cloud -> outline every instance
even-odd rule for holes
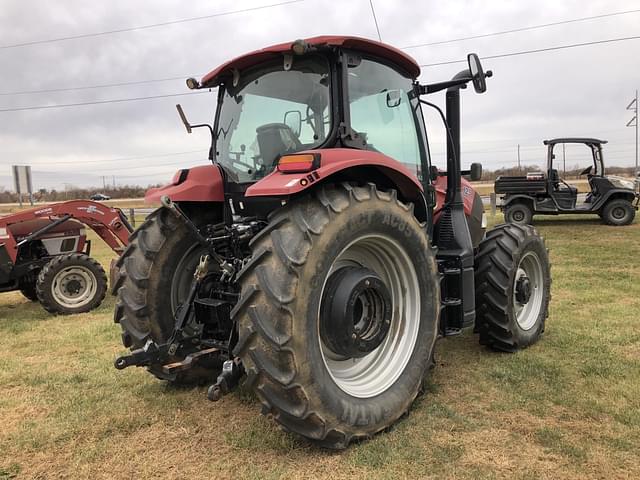
[[[476,96],[470,90],[463,93],[462,137],[463,163],[481,161],[489,168],[515,164],[517,143],[526,162],[544,162],[543,138],[570,135],[608,137],[609,164],[630,165],[634,162],[633,129],[624,127],[631,115],[624,109],[640,84],[640,40],[485,61],[485,67],[495,71],[485,94]],[[376,38],[375,28],[367,0],[331,4],[321,0],[307,0],[302,3],[138,31],[0,50],[0,60],[4,74],[0,80],[0,92],[43,89],[203,74],[229,58],[273,43],[322,34],[348,34]],[[62,188],[64,182],[86,185],[102,185],[102,175],[115,176],[118,183],[153,183],[170,178],[172,169],[205,162],[206,153],[110,162],[114,159],[207,149],[207,134],[201,131],[187,136],[173,107],[178,100],[194,122],[211,121],[215,104],[213,95],[194,96],[53,110],[0,113],[0,184],[9,188],[10,164],[31,164],[35,172],[51,172],[33,177],[40,186]],[[634,1],[505,1],[429,2],[414,1],[374,2],[383,40],[398,47],[636,8]],[[148,24],[269,4],[270,0],[238,2],[223,2],[163,0],[143,4],[121,0],[100,3],[72,0],[62,3],[39,1],[4,0],[0,15],[3,32],[2,45]],[[422,64],[463,58],[471,50],[483,56],[556,45],[634,35],[640,12],[619,16],[499,36],[407,50]],[[0,96],[0,108],[90,101],[188,92],[182,79],[144,85],[30,95]],[[444,132],[436,115],[425,111],[434,159],[443,164]],[[463,64],[425,68],[421,81],[448,80]],[[442,106],[444,96],[438,93],[433,99]]]

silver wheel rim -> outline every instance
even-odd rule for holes
[[[544,279],[541,261],[536,253],[531,251],[526,253],[521,259],[514,279],[513,290],[513,299],[514,311],[518,325],[524,330],[529,330],[534,327],[538,319],[542,305],[544,296]],[[525,276],[529,278],[531,289],[531,294],[527,302],[522,304],[516,300],[516,286],[519,280]]]
[[[54,276],[51,289],[53,297],[61,306],[72,309],[82,307],[90,303],[95,296],[98,287],[96,278],[93,272],[87,267],[77,265],[64,268]]]
[[[347,266],[359,266],[368,268],[377,273],[387,286],[391,295],[393,312],[390,328],[385,338],[377,348],[362,358],[343,358],[331,351],[324,345],[318,332],[321,353],[325,367],[338,387],[349,395],[361,398],[370,398],[382,393],[392,386],[405,369],[413,352],[418,335],[420,323],[420,290],[416,270],[411,259],[400,245],[393,238],[383,235],[365,235],[351,242],[337,257],[331,267],[328,277],[337,269]]]

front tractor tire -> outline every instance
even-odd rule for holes
[[[157,344],[164,344],[173,332],[175,321],[175,312],[188,295],[196,265],[204,251],[182,222],[168,208],[159,208],[150,214],[145,221],[130,237],[129,244],[116,263],[116,280],[111,290],[117,295],[114,319],[122,327],[122,341],[124,346],[133,350],[142,348],[150,338]],[[179,384],[201,383],[215,379],[219,365],[199,365],[187,371],[168,376],[158,367],[149,367],[149,371],[158,378]],[[216,216],[214,211],[206,212],[202,209],[193,215],[195,224],[202,224]]]
[[[74,253],[56,256],[51,260],[40,270],[35,287],[38,299],[45,310],[51,313],[64,315],[88,312],[98,307],[102,302],[106,294],[107,286],[107,278],[104,270],[98,262],[84,253]]]
[[[485,239],[480,243],[476,263],[476,329],[480,335],[480,343],[495,350],[513,352],[531,345],[537,341],[543,333],[549,305],[551,280],[548,253],[543,240],[531,225],[503,224],[487,232]]]
[[[263,414],[271,416],[287,431],[294,432],[326,448],[343,449],[352,441],[369,437],[390,426],[406,413],[420,390],[431,363],[437,333],[440,296],[435,257],[425,230],[414,217],[412,208],[398,201],[395,191],[381,192],[372,185],[365,187],[339,185],[320,189],[285,206],[271,215],[269,225],[251,241],[252,258],[238,275],[242,288],[240,299],[231,314],[239,329],[239,339],[233,354],[240,356],[247,374],[247,383],[253,387],[261,401]]]

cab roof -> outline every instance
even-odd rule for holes
[[[318,47],[342,47],[378,56],[391,62],[403,70],[412,78],[418,77],[420,73],[420,67],[413,58],[395,47],[376,41],[360,37],[346,36],[319,36],[305,39],[304,40],[308,45]],[[242,55],[222,64],[204,76],[200,82],[201,88],[215,87],[221,83],[224,76],[231,73],[234,69],[239,71],[266,61],[277,58],[284,53],[292,52],[293,41],[271,46]]]
[[[544,140],[544,145],[554,145],[560,143],[572,143],[595,144],[606,144],[608,140],[602,140],[593,138],[571,137],[565,138],[559,138],[547,140]]]

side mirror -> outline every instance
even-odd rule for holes
[[[482,175],[482,165],[479,163],[472,163],[470,167],[470,180],[473,181],[478,181],[481,179]]]
[[[302,115],[300,111],[296,110],[287,111],[284,116],[284,123],[289,127],[296,136],[300,136],[302,125]]]
[[[431,165],[429,171],[429,176],[431,181],[434,182],[438,179],[439,175],[439,171],[436,165]]]
[[[188,120],[187,119],[185,114],[180,104],[176,104],[176,108],[181,119],[186,129],[188,134],[192,133],[192,128]]]
[[[386,103],[388,108],[393,108],[397,107],[401,104],[402,96],[402,91],[397,89],[387,91],[386,98]]]
[[[486,90],[486,83],[485,76],[491,76],[491,72],[484,73],[479,57],[474,53],[470,53],[467,57],[469,69],[472,79],[473,85],[476,93],[484,93]]]

